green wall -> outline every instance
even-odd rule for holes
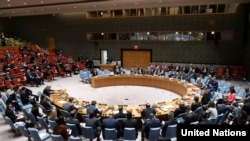
[[[236,14],[217,14],[195,15],[162,16],[156,17],[139,17],[117,18],[86,19],[83,14],[52,15],[34,16],[21,17],[3,18],[0,19],[1,27],[4,31],[22,38],[26,40],[37,44],[43,48],[47,48],[47,37],[54,37],[56,42],[56,48],[62,50],[64,54],[69,54],[76,57],[81,56],[85,58],[100,59],[100,49],[108,49],[108,58],[120,60],[121,56],[120,51],[123,48],[131,49],[134,45],[138,45],[140,49],[152,49],[152,62],[169,62],[192,63],[201,63],[241,65],[246,67],[249,73],[250,66],[248,62],[250,53],[249,48],[249,24],[247,24],[249,12],[249,5],[240,5]],[[96,45],[94,41],[86,41],[86,33],[93,32],[110,32],[157,31],[200,31],[215,31],[230,30],[234,32],[234,39],[229,41],[219,41],[217,45],[212,41],[197,41],[185,42],[163,41],[97,41],[99,45]],[[210,20],[215,20],[215,25],[213,26],[208,24]]]

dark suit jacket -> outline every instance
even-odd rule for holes
[[[16,121],[17,117],[13,111],[8,109],[5,111],[5,116],[9,117],[12,121],[14,124]]]
[[[82,134],[82,129],[80,123],[78,119],[72,117],[68,117],[68,119],[67,117],[65,121],[66,123],[75,124],[77,128],[80,135]]]
[[[110,118],[103,119],[102,125],[101,126],[103,138],[105,138],[104,129],[107,128],[114,128],[118,131],[119,131],[119,124],[118,120],[113,118],[114,117],[108,117]],[[120,132],[118,132],[117,131],[117,136],[118,136]]]
[[[145,132],[145,137],[148,138],[149,134],[150,128],[161,127],[161,123],[159,119],[155,118],[153,119],[147,120],[145,123],[144,134]]]
[[[20,94],[20,99],[24,106],[25,105],[30,103],[29,96],[26,92],[22,91]]]
[[[125,119],[127,120],[123,120],[123,128],[135,128],[136,132],[136,138],[138,135],[138,127],[137,120],[135,119]]]
[[[177,120],[176,119],[172,119],[167,121],[166,121],[162,128],[161,134],[164,138],[165,136],[167,131],[167,127],[170,125],[173,125],[178,124]]]

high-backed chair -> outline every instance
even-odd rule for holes
[[[52,131],[54,128],[57,124],[55,120],[48,119],[48,126]]]
[[[43,113],[48,116],[52,111],[52,109],[48,109],[48,111],[43,105],[39,105],[39,106],[42,110]]]
[[[89,139],[92,140],[95,138],[96,138],[94,132],[93,128],[88,126],[84,126],[82,127],[83,135],[84,137]]]
[[[29,128],[26,130],[28,130],[31,136],[34,141],[44,141],[50,138],[50,134],[46,132],[39,132],[38,129],[34,128]]]
[[[18,127],[20,126],[18,125],[25,125],[25,123],[23,122],[19,122],[13,123],[11,119],[9,117],[5,116],[5,119],[10,126],[11,127],[11,131],[15,133],[15,135],[18,135],[20,132]]]
[[[117,138],[117,132],[115,128],[105,128],[104,131],[104,139],[107,140],[116,140]]]
[[[75,124],[67,123],[66,122],[66,126],[70,129],[71,129],[71,135],[76,137],[80,136],[80,134],[78,130],[76,125]]]
[[[123,139],[126,140],[136,140],[137,136],[136,138],[136,129],[134,128],[124,128],[124,132]]]
[[[81,141],[83,140],[79,137],[70,136],[69,139],[69,141]]]
[[[41,127],[45,129],[48,134],[49,132],[49,126],[43,117],[41,117],[37,116],[38,121]]]
[[[31,136],[27,129],[26,129],[25,125],[19,125],[18,128],[23,136],[27,137],[28,139],[28,141],[31,141]]]
[[[148,140],[151,141],[158,141],[160,134],[160,132],[161,128],[159,127],[155,127],[157,128],[150,128]]]
[[[64,140],[61,135],[59,135],[51,134],[51,137],[52,141],[64,141]]]
[[[63,109],[59,109],[60,115],[64,117],[69,117],[70,115],[71,114],[67,111]]]
[[[172,138],[176,138],[177,132],[177,124],[173,124],[175,125],[168,125],[166,132],[165,137],[171,139]]]

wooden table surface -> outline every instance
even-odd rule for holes
[[[91,77],[91,86],[95,88],[103,87],[107,86],[130,85],[144,86],[153,87],[169,90],[181,96],[181,98],[175,99],[171,101],[160,101],[154,106],[157,112],[156,116],[166,115],[168,112],[173,111],[177,108],[179,103],[182,102],[189,104],[193,101],[193,96],[198,94],[200,91],[200,89],[194,85],[189,83],[185,83],[175,79],[158,77],[158,76],[131,75],[120,75],[118,76],[113,76]],[[66,89],[59,90],[54,94],[50,95],[51,100],[57,107],[63,108],[64,104],[70,96],[70,94],[67,94]],[[141,118],[141,110],[145,108],[145,103],[138,103],[138,105],[123,105],[124,111],[132,111],[133,117],[137,118]],[[103,103],[96,103],[98,108],[103,110],[102,117],[108,117],[109,113],[113,112],[117,112],[120,105],[110,105]],[[90,101],[79,100],[75,98],[74,101],[75,105],[80,108],[79,113],[86,114],[86,105],[90,104]]]

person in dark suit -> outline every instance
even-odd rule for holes
[[[70,116],[66,118],[65,122],[67,123],[74,124],[76,125],[78,132],[81,136],[82,132],[82,130],[79,120],[76,118],[75,117],[77,111],[74,109],[70,112]]]
[[[230,111],[231,113],[232,109],[232,106],[227,104],[227,101],[224,99],[218,99],[216,105],[216,107],[218,114],[219,115],[226,112],[226,111]]]
[[[21,109],[17,102],[17,96],[16,92],[13,93],[8,96],[7,102],[6,100],[6,105],[10,103],[15,107],[15,111],[18,112],[20,109],[21,111]]]
[[[102,110],[101,112],[97,107],[96,109],[96,102],[94,99],[91,103],[91,105],[88,105],[87,108],[87,114],[89,114],[93,112],[94,112],[96,117],[101,115],[102,114]]]
[[[194,111],[198,108],[202,106],[201,102],[199,102],[199,96],[194,96],[194,101],[191,105],[191,111]]]
[[[85,121],[86,125],[87,126],[92,127],[94,131],[94,134],[97,139],[97,141],[101,140],[100,139],[101,129],[101,124],[100,120],[96,117],[95,118],[95,113],[93,112],[89,114],[89,117],[86,117]]]
[[[47,95],[49,98],[50,94],[55,93],[55,92],[56,91],[51,89],[51,85],[47,85],[43,90],[43,94]]]
[[[109,113],[109,117],[105,119],[103,119],[101,127],[103,134],[102,133],[104,140],[105,138],[104,129],[107,128],[115,128],[118,132],[119,130],[119,124],[117,119],[114,119],[114,114],[113,113]],[[117,136],[118,138],[118,133]]]
[[[114,118],[117,119],[118,119],[119,125],[119,132],[118,130],[119,134],[118,132],[119,135],[117,136],[122,137],[123,135],[123,119],[126,118],[126,114],[123,112],[123,108],[121,105],[118,109],[118,113],[114,114]]]
[[[152,112],[150,115],[150,119],[145,121],[144,129],[142,129],[142,135],[144,139],[144,133],[145,135],[145,136],[148,140],[150,128],[152,128],[161,127],[161,123],[159,119],[155,117],[155,116]]]
[[[25,119],[23,116],[19,116],[14,113],[13,106],[11,103],[9,103],[6,108],[5,112],[5,116],[9,117],[12,122],[15,123],[19,121],[23,121],[24,123]]]
[[[146,120],[150,118],[150,115],[151,113],[155,114],[156,113],[155,109],[152,108],[148,102],[146,105],[146,108],[142,110],[141,114],[144,121],[145,120]]]
[[[173,112],[169,112],[167,116],[167,121],[165,121],[162,127],[161,134],[162,137],[165,137],[167,131],[167,127],[170,125],[174,125],[179,123],[177,121],[174,117],[174,113]]]
[[[22,87],[20,93],[20,99],[24,106],[25,105],[31,103],[30,98],[29,100],[29,95],[30,94],[26,93],[26,88],[24,87]]]
[[[126,118],[126,115],[123,111],[123,107],[121,105],[118,109],[118,114],[117,112],[114,116],[115,119],[120,118]]]
[[[39,109],[39,104],[40,103],[36,102],[34,103],[33,104],[31,111],[31,112],[34,116],[36,120],[37,121],[38,121],[37,116],[39,117],[43,117],[43,114],[39,112],[40,107]]]
[[[207,114],[204,110],[204,113],[203,111],[201,115],[201,119],[198,124],[199,125],[213,125],[214,124],[214,120],[209,119]]]
[[[135,128],[136,132],[136,138],[138,135],[138,124],[136,119],[132,118],[132,113],[129,111],[128,110],[126,115],[127,119],[123,121],[123,130],[124,132],[124,128]]]

